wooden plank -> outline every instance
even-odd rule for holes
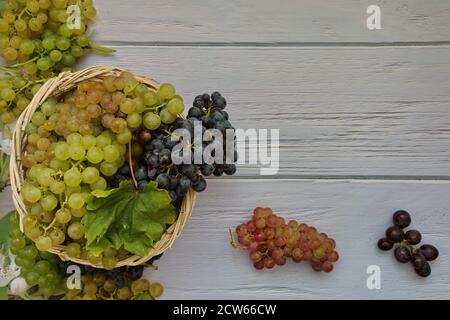
[[[447,262],[450,257],[450,228],[449,201],[450,183],[412,182],[353,182],[347,181],[245,180],[211,180],[207,191],[199,195],[193,215],[175,246],[158,261],[158,271],[148,271],[149,278],[154,281],[160,281],[165,287],[164,299],[379,299],[450,299],[450,268]],[[231,248],[229,244],[228,228],[248,220],[250,211],[257,206],[269,206],[288,219],[296,219],[315,226],[335,239],[341,257],[331,274],[315,273],[306,263],[296,264],[289,261],[286,266],[267,271],[254,270],[245,251]],[[419,229],[423,236],[423,243],[431,243],[440,249],[440,257],[432,264],[432,275],[427,278],[417,277],[410,264],[402,265],[396,261],[392,252],[382,252],[377,249],[376,243],[391,222],[391,213],[401,208],[411,211],[413,221],[411,227]],[[368,290],[366,286],[367,275],[366,270],[369,265],[378,265],[381,269],[381,290]]]
[[[229,104],[228,110],[236,127],[245,129],[252,128],[271,128],[280,129],[280,175],[325,176],[402,176],[435,177],[450,176],[450,149],[446,147],[450,138],[450,117],[448,81],[450,76],[448,47],[318,48],[217,48],[177,47],[135,47],[121,46],[113,57],[91,56],[83,62],[85,66],[97,64],[117,65],[165,82],[173,82],[187,101],[191,102],[196,94],[220,90],[228,98]],[[240,175],[259,175],[259,165],[241,166]]]
[[[445,0],[422,1],[418,0],[377,1],[365,0],[308,0],[300,1],[240,0],[219,1],[202,0],[194,1],[158,0],[151,1],[143,0],[124,1],[120,0],[95,0],[99,13],[98,23],[95,29],[96,39],[100,41],[133,42],[165,42],[264,43],[268,44],[279,43],[332,42],[405,42],[428,41],[449,41],[450,19],[450,3]],[[369,30],[366,25],[368,5],[378,4],[381,9],[381,30]]]

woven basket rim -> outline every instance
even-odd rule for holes
[[[30,103],[18,119],[13,134],[11,146],[10,169],[10,173],[13,203],[20,216],[20,227],[23,232],[23,219],[27,213],[26,207],[20,195],[20,189],[25,180],[24,173],[21,162],[22,157],[26,143],[26,138],[25,129],[31,118],[34,113],[48,97],[57,96],[72,89],[80,82],[87,80],[93,80],[100,81],[105,77],[123,72],[128,72],[133,74],[138,80],[154,90],[159,89],[159,83],[152,78],[136,75],[128,70],[112,66],[94,66],[75,72],[64,72],[53,78],[47,80],[41,88],[34,96]],[[178,218],[165,232],[159,241],[155,243],[147,255],[143,257],[135,255],[131,255],[124,259],[119,261],[116,267],[140,265],[171,248],[174,242],[180,235],[184,227],[192,213],[196,199],[196,194],[191,188],[183,200]],[[93,264],[86,260],[78,258],[69,257],[64,251],[64,246],[61,245],[50,248],[49,252],[56,254],[64,261],[71,261],[79,264],[91,266],[97,268],[103,268],[102,264]]]

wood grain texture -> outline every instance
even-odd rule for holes
[[[199,195],[193,215],[182,235],[174,245],[173,249],[165,254],[157,264],[160,270],[147,272],[152,281],[159,281],[165,285],[164,299],[366,299],[450,299],[450,271],[448,262],[450,257],[450,233],[450,200],[447,196],[450,192],[450,183],[375,182],[275,180],[215,180],[209,182],[208,191]],[[315,226],[335,239],[341,258],[335,266],[335,270],[331,274],[316,273],[305,263],[298,265],[290,262],[280,270],[260,271],[254,270],[245,251],[231,248],[229,244],[228,228],[248,220],[251,210],[257,206],[269,206],[287,219],[296,219]],[[440,249],[440,257],[432,263],[432,275],[428,278],[419,278],[409,264],[403,265],[396,261],[392,252],[380,252],[375,244],[390,224],[392,212],[400,208],[409,210],[414,218],[411,227],[422,231],[423,243],[432,243]],[[368,290],[366,286],[366,270],[369,265],[380,265],[382,286],[381,290]]]
[[[212,0],[182,1],[170,0],[135,0],[131,1],[113,0],[95,0],[99,13],[99,22],[95,29],[96,39],[102,41],[125,42],[175,42],[226,43],[262,43],[349,42],[388,42],[449,41],[450,19],[450,3],[445,0],[398,0],[394,1],[384,0],[375,1],[369,0],[305,0],[301,1],[285,0],[278,1],[262,0],[230,1]],[[381,7],[382,29],[373,31],[366,28],[367,6],[377,4]]]
[[[447,87],[450,76],[448,47],[340,48],[226,48],[128,47],[117,47],[118,53],[111,57],[90,56],[83,65],[111,64],[126,68],[164,82],[173,82],[187,102],[191,103],[196,94],[219,89],[228,98],[229,104],[228,110],[236,127],[245,129],[252,128],[280,128],[280,175],[309,176],[400,176],[435,177],[450,176],[450,150],[447,146],[450,139],[450,92]],[[253,176],[259,173],[259,165],[241,166],[239,174]]]

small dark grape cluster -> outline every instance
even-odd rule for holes
[[[431,273],[431,268],[429,262],[435,260],[439,254],[438,249],[428,243],[417,248],[413,246],[420,244],[422,238],[421,233],[417,230],[412,229],[405,232],[404,229],[408,227],[411,223],[411,217],[409,213],[403,210],[398,210],[393,215],[393,219],[394,225],[389,227],[386,231],[386,237],[379,239],[378,244],[378,248],[384,251],[388,251],[392,249],[395,244],[399,244],[394,251],[394,255],[397,261],[404,263],[410,262],[413,266],[415,271],[419,276],[428,277]]]
[[[159,188],[167,190],[174,204],[180,203],[190,188],[197,192],[203,192],[208,185],[204,177],[211,176],[233,175],[236,171],[236,163],[226,163],[226,141],[223,141],[224,155],[224,164],[215,163],[210,164],[206,163],[204,158],[200,164],[194,164],[194,152],[192,148],[192,162],[187,164],[175,165],[172,160],[172,152],[175,146],[179,144],[181,140],[172,139],[172,132],[177,129],[185,129],[189,131],[192,139],[189,144],[194,149],[194,122],[197,121],[202,124],[202,134],[208,129],[217,129],[222,132],[225,140],[227,129],[231,129],[235,144],[234,128],[229,121],[228,113],[223,110],[226,105],[226,100],[219,92],[214,92],[211,96],[207,93],[196,97],[186,119],[178,118],[171,124],[161,124],[159,128],[155,130],[142,129],[134,134],[132,151],[134,159],[142,159],[134,163],[134,175],[138,183],[138,188],[142,189],[150,181],[157,180]],[[110,185],[117,188],[122,180],[127,180],[131,178],[131,170],[129,164],[125,164],[114,178]],[[235,150],[229,162],[237,162],[237,154]],[[202,142],[204,149],[210,142]]]

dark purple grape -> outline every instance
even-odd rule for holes
[[[378,248],[384,251],[387,251],[392,249],[393,247],[393,243],[391,242],[386,238],[380,238],[378,242]]]
[[[199,119],[202,117],[203,117],[204,113],[203,113],[202,109],[195,107],[193,107],[189,109],[188,113],[188,117],[193,117]]]
[[[397,260],[398,261],[402,263],[406,263],[410,261],[411,259],[411,253],[409,249],[405,247],[397,247],[394,251],[394,255]]]
[[[437,248],[432,245],[427,244],[420,246],[420,252],[423,254],[427,261],[431,261],[435,260],[439,256],[439,252]]]
[[[415,270],[418,275],[422,277],[428,277],[431,273],[431,268],[429,263],[427,262],[425,262],[424,266],[421,268],[416,268]]]
[[[201,167],[201,171],[204,176],[209,176],[213,173],[215,169],[214,165],[205,164]]]
[[[213,174],[218,177],[223,175],[224,171],[224,165],[220,164],[217,164]]]
[[[421,241],[421,234],[419,231],[415,230],[408,230],[405,234],[404,238],[409,244],[414,245],[419,244]]]
[[[420,269],[424,267],[427,262],[425,256],[419,251],[417,251],[412,255],[411,259],[411,263],[415,269]]]
[[[411,221],[411,217],[409,213],[407,211],[401,210],[397,210],[393,215],[393,219],[394,225],[395,225],[401,228],[405,228],[410,225]]]
[[[201,175],[199,179],[196,183],[195,182],[192,186],[194,190],[194,191],[198,192],[202,192],[206,189],[207,185],[207,184],[205,180]]]
[[[141,278],[143,274],[144,268],[143,266],[136,266],[134,267],[130,267],[128,268],[126,273],[129,280],[133,281],[137,280]]]
[[[236,173],[237,169],[235,164],[225,164],[224,167],[224,172],[228,175],[234,175]]]
[[[170,177],[165,174],[159,174],[157,177],[156,181],[158,182],[158,188],[163,189],[168,189],[170,185]]]
[[[390,241],[394,243],[397,243],[403,241],[404,237],[404,233],[402,229],[400,227],[396,226],[390,226],[386,231],[386,238]]]

